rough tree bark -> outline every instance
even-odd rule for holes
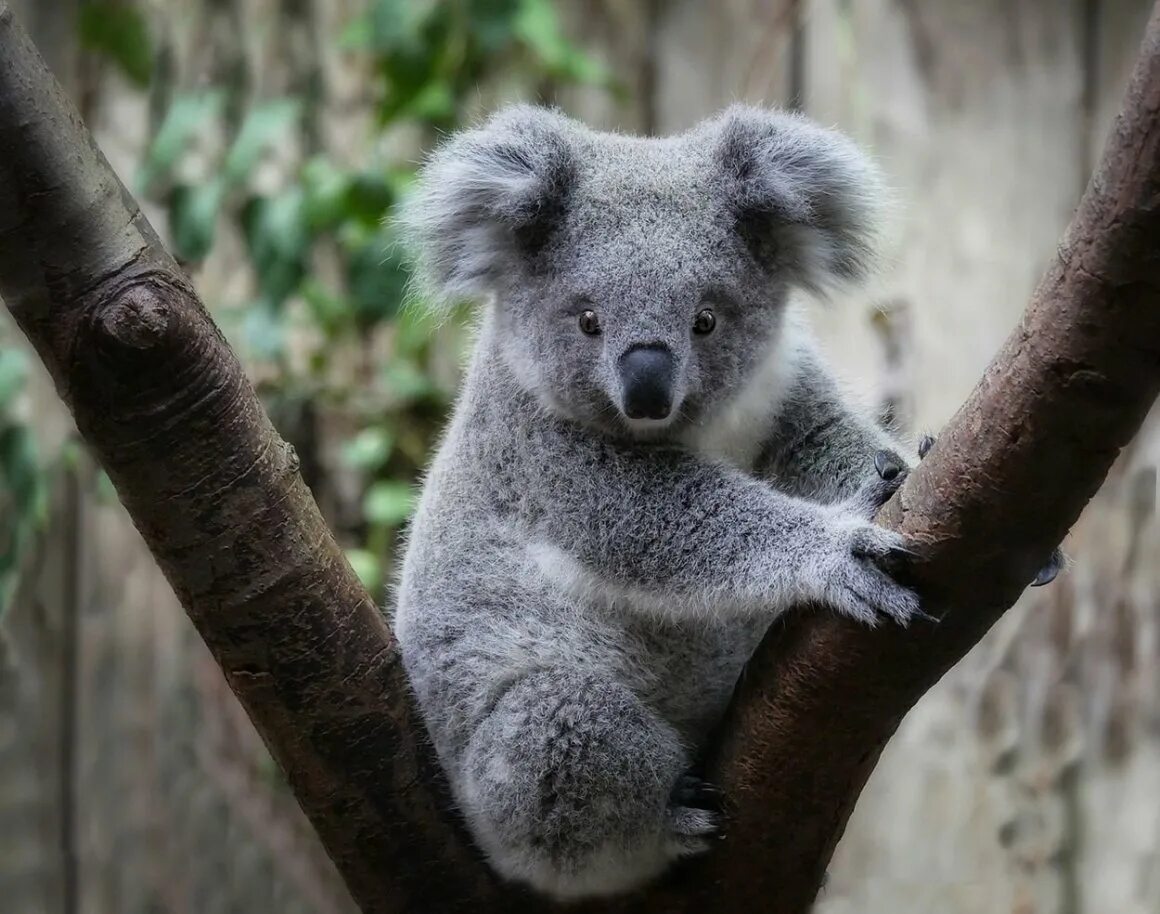
[[[141,533],[278,762],[360,905],[368,912],[538,911],[548,905],[493,880],[448,808],[387,625],[347,565],[296,470],[296,458],[270,425],[239,364],[185,279],[112,171],[5,4],[0,0],[0,294],[46,364],[92,451],[104,465]],[[907,630],[858,628],[824,612],[803,612],[766,639],[743,683],[715,767],[734,804],[731,837],[721,851],[681,869],[663,885],[600,910],[655,912],[753,909],[791,914],[807,910],[861,788],[902,716],[995,622],[1072,524],[1150,408],[1160,384],[1160,8],[1152,15],[1137,68],[1107,149],[1055,259],[1020,324],[931,454],[885,510],[881,521],[907,533],[924,551],[914,577],[944,621]]]

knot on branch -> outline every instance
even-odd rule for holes
[[[209,395],[234,391],[245,380],[241,369],[190,288],[169,270],[129,272],[109,279],[87,294],[77,308],[78,316],[71,324],[63,321],[58,337],[67,371],[67,397],[78,413],[91,410],[104,419],[114,418],[120,425],[140,423],[140,431],[144,436],[161,415],[175,415],[200,402],[208,408],[223,401]]]
[[[154,348],[163,343],[170,325],[171,309],[162,296],[162,291],[146,280],[119,290],[112,299],[100,308],[95,317],[95,328],[99,334],[102,347],[114,358],[133,352],[143,352]]]

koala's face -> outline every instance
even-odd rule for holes
[[[785,300],[786,282],[758,263],[734,228],[732,215],[710,185],[711,167],[696,150],[680,150],[677,142],[623,140],[580,158],[566,206],[549,235],[526,256],[518,277],[505,284],[498,297],[499,338],[517,374],[548,404],[565,415],[607,429],[654,435],[700,421],[720,401],[728,399],[769,355]]]
[[[407,215],[420,249],[420,276],[432,290],[451,295],[488,293],[495,297],[497,341],[516,376],[550,408],[570,418],[613,432],[656,438],[708,420],[776,355],[785,302],[791,285],[819,288],[831,281],[858,277],[870,252],[871,207],[878,191],[872,170],[847,140],[792,116],[737,107],[685,134],[665,139],[642,139],[592,132],[554,112],[521,107],[500,114],[481,128],[461,135],[433,157]]]

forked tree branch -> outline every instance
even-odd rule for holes
[[[548,911],[548,904],[495,881],[451,813],[389,631],[377,606],[354,577],[297,472],[296,457],[271,426],[239,364],[185,279],[110,168],[5,3],[0,0],[0,295],[47,365],[86,442],[105,467],[141,533],[279,764],[363,911],[376,913]],[[907,533],[924,551],[915,578],[944,621],[907,630],[858,628],[826,612],[801,613],[769,638],[757,654],[738,694],[716,768],[734,803],[731,837],[721,851],[681,869],[662,886],[597,910],[660,912],[756,910],[792,914],[806,911],[858,795],[882,748],[908,709],[1008,608],[1099,486],[1119,451],[1138,429],[1160,389],[1160,16],[1154,11],[1122,114],[1060,250],[1020,324],[931,454],[884,511],[883,522]]]

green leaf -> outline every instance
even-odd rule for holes
[[[306,263],[313,239],[308,227],[304,201],[304,193],[300,187],[295,187],[278,196],[253,198],[244,209],[242,219],[250,254],[263,298],[271,308],[279,308],[287,298],[296,291],[306,272]]]
[[[378,53],[387,55],[422,54],[430,50],[423,40],[424,31],[432,16],[444,12],[438,9],[439,4],[417,0],[373,0],[369,15],[369,30],[372,46]]]
[[[410,97],[406,105],[401,107],[400,113],[414,119],[439,123],[451,117],[456,113],[456,100],[450,85],[443,82],[430,82]]]
[[[307,277],[298,291],[304,300],[315,323],[329,339],[333,339],[351,328],[353,310],[349,302],[345,297],[326,288],[318,281],[311,277]]]
[[[614,81],[612,75],[606,67],[594,58],[580,51],[573,49],[556,65],[556,77],[572,82],[614,88]]]
[[[488,57],[499,56],[512,44],[514,24],[520,10],[520,0],[469,0],[469,25],[472,38],[478,45],[480,53]]]
[[[381,468],[390,457],[394,444],[394,436],[390,430],[382,426],[373,426],[363,429],[342,446],[342,458],[347,465],[357,469],[373,472]]]
[[[401,402],[411,402],[439,394],[438,390],[429,377],[412,361],[400,358],[392,361],[384,367],[382,374],[384,384],[393,396]]]
[[[56,468],[70,472],[77,472],[80,468],[85,453],[83,447],[77,439],[69,439],[62,443],[54,461]]]
[[[30,521],[36,519],[42,511],[44,498],[42,477],[35,440],[30,430],[22,425],[11,425],[0,430],[0,477],[4,482],[18,515]]]
[[[225,183],[220,177],[204,185],[184,185],[174,188],[169,201],[169,225],[174,248],[178,256],[189,261],[199,261],[205,258],[211,249],[219,214],[225,195]]]
[[[604,83],[609,81],[609,75],[602,65],[570,44],[564,36],[554,7],[550,0],[521,0],[519,12],[515,22],[515,31],[522,42],[549,71],[551,75],[570,81],[585,83]]]
[[[352,232],[346,239],[346,277],[350,298],[356,317],[363,326],[371,326],[397,314],[405,298],[408,273],[402,260],[402,253],[384,228],[374,233]]]
[[[226,181],[231,184],[242,183],[249,177],[267,149],[288,134],[298,123],[301,112],[301,105],[297,100],[284,98],[267,101],[250,109],[226,158],[223,168]]]
[[[567,54],[569,48],[562,34],[556,12],[549,0],[521,0],[519,12],[515,24],[516,32],[525,44],[547,62],[558,60]]]
[[[243,332],[246,343],[258,357],[274,360],[279,357],[285,349],[285,328],[281,312],[265,302],[259,302],[246,309],[243,321]]]
[[[79,33],[82,46],[110,59],[130,81],[142,88],[147,87],[151,78],[154,56],[151,38],[145,18],[141,11],[133,6],[115,2],[87,2],[80,7]]]
[[[461,36],[453,34],[454,23],[460,16],[457,4],[410,0],[375,0],[370,12],[371,46],[378,58],[378,67],[385,89],[379,112],[380,122],[385,124],[409,116],[414,100],[429,93],[432,86],[447,81],[445,57],[461,52],[464,42]],[[431,105],[429,94],[423,105]]]
[[[338,44],[340,49],[347,50],[362,50],[370,47],[373,39],[372,23],[369,15],[360,15],[347,24],[343,29],[339,37]]]
[[[147,194],[159,179],[171,176],[178,163],[190,147],[192,138],[200,131],[207,129],[207,122],[219,116],[224,109],[225,95],[219,90],[179,94],[172,101],[161,124],[146,153],[138,178],[139,187]]]
[[[29,361],[23,350],[16,349],[0,350],[0,407],[4,407],[23,389],[27,376]]]
[[[345,203],[347,217],[361,222],[366,228],[378,231],[391,206],[396,202],[397,194],[394,178],[388,174],[369,171],[352,176]]]
[[[362,583],[369,591],[374,592],[380,589],[382,585],[382,563],[377,556],[365,549],[346,549],[346,557],[355,573]]]
[[[311,229],[316,232],[334,228],[349,215],[350,193],[356,178],[337,167],[334,163],[324,156],[316,156],[306,163],[302,169],[301,180],[304,197],[305,218]]]
[[[116,504],[118,498],[116,489],[111,479],[105,471],[101,469],[96,474],[94,490],[98,500],[102,503],[107,504]]]
[[[388,527],[396,527],[406,520],[412,512],[415,502],[413,489],[408,483],[392,480],[385,480],[374,483],[368,490],[363,501],[363,513],[366,520],[373,525]]]
[[[440,317],[433,309],[414,303],[401,309],[395,322],[395,352],[404,357],[415,357],[420,354],[434,335],[440,324]]]

